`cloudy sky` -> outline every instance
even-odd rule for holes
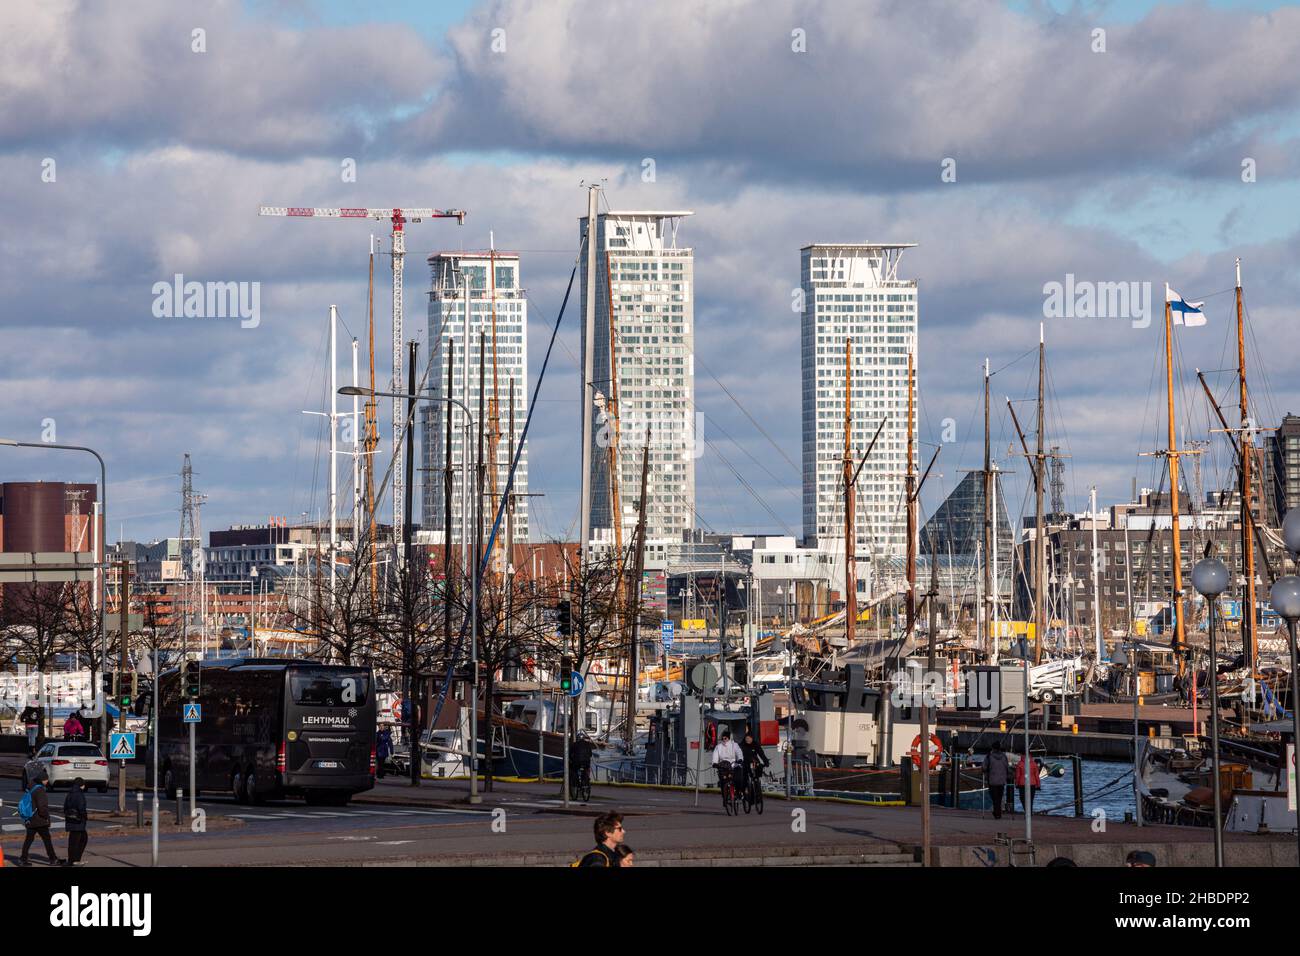
[[[0,6],[0,324],[4,347],[0,437],[93,445],[107,457],[112,540],[177,534],[181,456],[192,454],[206,530],[324,509],[322,427],[302,410],[325,408],[326,315],[330,303],[364,341],[368,224],[258,218],[257,205],[461,207],[470,213],[464,226],[436,220],[409,229],[406,329],[424,340],[425,254],[496,243],[521,253],[530,302],[530,373],[534,382],[575,254],[584,180],[606,179],[613,207],[695,209],[678,238],[696,250],[696,383],[709,446],[697,467],[698,514],[713,530],[801,531],[799,316],[790,310],[802,245],[816,241],[914,242],[900,274],[920,280],[920,427],[923,440],[944,443],[931,500],[981,460],[981,368],[987,355],[995,371],[994,447],[1014,478],[1011,511],[1023,507],[1024,461],[1006,456],[1013,436],[1002,399],[1030,397],[1039,322],[1046,322],[1051,392],[1048,436],[1066,458],[1067,506],[1081,508],[1093,483],[1104,503],[1155,481],[1150,449],[1160,446],[1162,284],[1207,303],[1208,326],[1179,333],[1179,426],[1189,440],[1211,439],[1200,469],[1207,491],[1228,480],[1223,435],[1210,435],[1196,367],[1234,404],[1233,258],[1242,258],[1257,423],[1300,409],[1293,367],[1300,188],[1300,11],[1266,0],[1180,3],[915,0],[658,0],[446,0],[214,0],[10,0]],[[534,537],[573,536],[577,509],[577,309],[569,310],[541,397],[529,447]],[[192,280],[260,283],[260,322],[154,316],[153,284],[179,273]],[[1045,283],[1150,282],[1153,319],[1044,317]],[[91,480],[93,463],[62,452],[0,449],[2,479]],[[378,376],[388,374],[387,261],[377,267]]]

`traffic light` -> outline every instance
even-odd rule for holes
[[[183,695],[192,700],[197,699],[200,695],[200,662],[196,660],[186,660],[182,662],[181,678]]]
[[[558,602],[556,606],[557,624],[558,633],[562,636],[571,636],[572,629],[571,601],[565,600]]]
[[[138,674],[133,670],[130,675],[130,680],[129,685],[125,679],[125,674],[118,682],[118,691],[120,706],[125,710],[131,708],[132,702],[136,696],[138,688]]]
[[[570,694],[572,689],[572,682],[573,660],[571,656],[567,655],[562,655],[560,659],[560,688],[563,694]]]
[[[110,700],[116,698],[117,694],[117,676],[116,672],[107,671],[102,674],[102,687],[104,698]]]

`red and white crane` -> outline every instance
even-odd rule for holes
[[[404,393],[406,387],[402,377],[403,355],[403,273],[405,248],[404,239],[405,223],[417,223],[424,219],[455,218],[462,226],[466,215],[464,210],[424,208],[375,208],[353,207],[327,208],[259,206],[259,215],[288,217],[386,220],[391,223],[391,244],[393,277],[392,296],[392,393]],[[393,467],[393,524],[395,541],[401,541],[404,527],[404,476],[401,467]],[[399,439],[406,416],[401,399],[393,398],[393,452],[395,461],[399,451]],[[370,345],[373,356],[373,340]]]

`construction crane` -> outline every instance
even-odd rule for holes
[[[280,207],[259,205],[259,215],[287,217],[386,220],[391,223],[392,283],[392,393],[402,393],[405,389],[402,373],[404,341],[403,334],[403,272],[405,248],[403,227],[408,223],[417,223],[425,219],[455,218],[462,226],[466,215],[464,210],[424,208],[345,208]],[[393,526],[394,540],[401,540],[404,523],[404,477],[400,466],[393,469]],[[406,418],[401,398],[393,398],[393,459],[398,457],[401,433]],[[374,342],[370,342],[372,361]]]

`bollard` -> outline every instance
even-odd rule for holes
[[[1076,736],[1079,732],[1079,725],[1076,723],[1071,725],[1072,729],[1072,734]]]
[[[1084,817],[1084,796],[1082,776],[1082,758],[1077,755],[1071,755],[1072,765],[1075,811],[1075,817]]]
[[[1156,736],[1156,727],[1153,725],[1148,727],[1148,737],[1154,739]]]
[[[177,787],[176,794],[176,817],[175,821],[177,826],[181,825],[182,821],[184,794],[184,790]]]
[[[137,828],[143,828],[144,824],[144,802],[143,804],[144,795],[142,791],[137,791],[136,824]]]
[[[1000,732],[1005,733],[1007,729],[1007,723],[1005,720],[1001,720],[999,723]]]

